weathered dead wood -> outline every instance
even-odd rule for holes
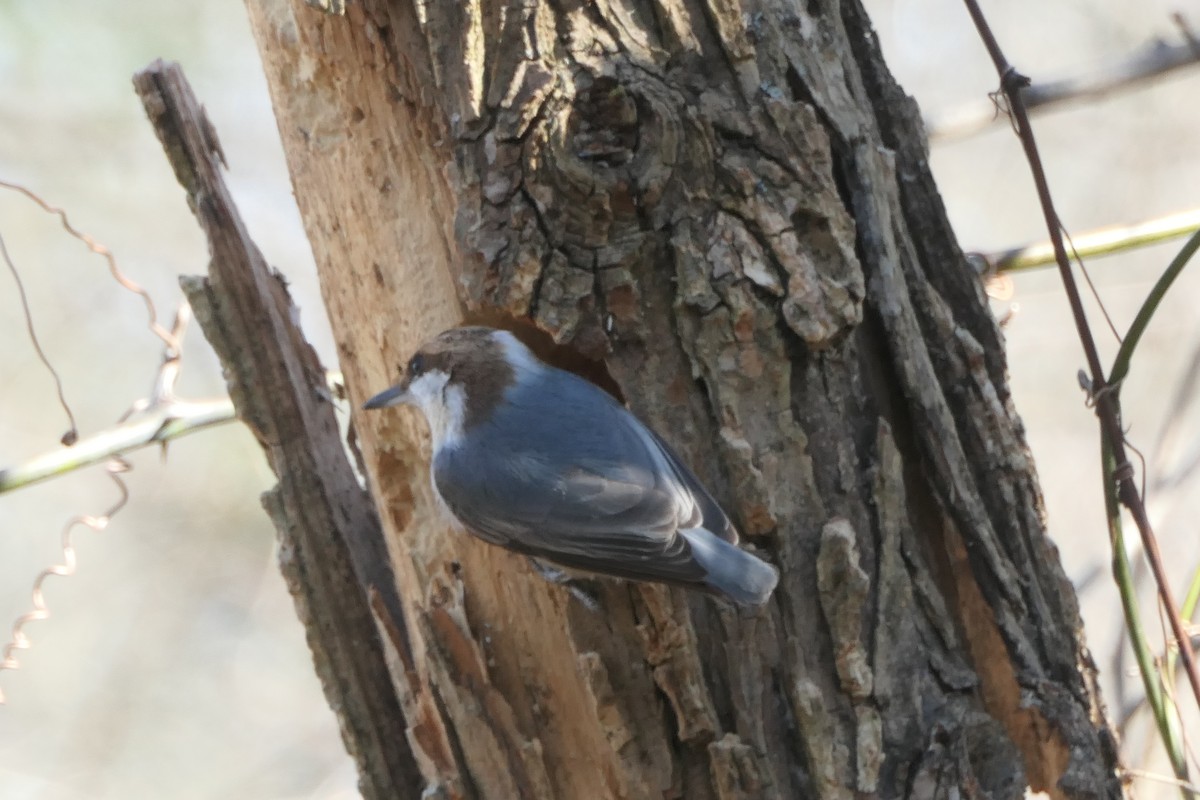
[[[377,515],[355,477],[342,444],[322,367],[296,324],[296,313],[281,277],[270,269],[247,233],[220,174],[225,159],[215,134],[177,64],[154,63],[134,77],[135,87],[210,245],[209,277],[183,277],[181,281],[206,336],[221,358],[238,415],[256,436],[281,482],[262,499],[277,528],[280,550],[280,566],[297,606],[327,699],[337,713],[347,748],[358,764],[362,794],[368,798],[416,797],[424,783],[406,743],[404,723],[368,602],[368,588],[386,613],[397,639],[403,639],[401,613]]]
[[[335,19],[286,0],[248,3],[351,396],[361,399],[387,384],[419,340],[470,315],[523,328],[536,347],[612,384],[695,465],[733,512],[748,541],[779,563],[785,575],[770,611],[754,616],[678,591],[600,582],[603,614],[593,614],[528,572],[522,560],[443,527],[429,492],[424,432],[403,412],[359,421],[364,461],[386,526],[412,642],[394,671],[424,777],[447,797],[710,798],[1021,796],[1028,785],[1067,798],[1116,797],[1115,752],[1100,712],[1072,592],[1044,530],[1035,475],[1006,384],[1002,344],[978,283],[954,241],[929,174],[915,105],[891,82],[859,6],[767,0],[434,3],[363,0]]]

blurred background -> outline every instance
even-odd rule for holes
[[[154,797],[354,798],[356,777],[312,669],[302,630],[275,565],[274,536],[257,496],[273,482],[260,449],[240,426],[226,425],[130,457],[129,501],[103,532],[75,529],[79,574],[44,586],[53,617],[27,627],[34,648],[18,652],[20,670],[0,672],[0,796],[39,799]],[[157,56],[181,62],[224,145],[232,188],[252,234],[269,261],[287,276],[310,340],[330,367],[337,367],[313,265],[293,198],[258,58],[240,2],[0,0],[0,180],[20,183],[67,211],[74,225],[111,249],[125,273],[145,287],[168,324],[180,299],[176,276],[205,272],[207,248],[129,83],[131,75]],[[1012,315],[1006,329],[1013,388],[1042,479],[1051,532],[1080,595],[1089,645],[1100,668],[1110,717],[1125,721],[1141,696],[1112,582],[1099,474],[1097,426],[1075,378],[1083,359],[1056,273],[1047,270],[1018,275],[995,311]],[[1060,215],[1072,233],[1155,217],[1199,205],[1200,68],[1125,94],[1040,115],[1035,123]],[[109,279],[105,262],[64,233],[56,220],[16,193],[0,190],[0,235],[23,278],[42,345],[58,370],[83,435],[104,429],[151,389],[163,347],[147,329],[144,303]],[[1011,61],[1036,80],[1087,74],[1144,47],[1154,36],[1179,41],[1170,2],[1010,0],[985,9]],[[1122,395],[1131,439],[1148,458],[1151,483],[1182,468],[1199,452],[1200,416],[1188,386],[1200,362],[1200,267],[1179,280],[1146,336]],[[1044,227],[1018,143],[1003,123],[971,138],[931,143],[933,168],[963,248],[988,252],[1044,239]],[[997,86],[994,73],[960,3],[868,0],[890,67],[930,117],[976,102]],[[61,557],[60,532],[74,514],[102,514],[120,495],[101,467],[0,496],[0,630],[28,609],[34,576]],[[55,402],[53,382],[35,357],[12,276],[0,274],[0,466],[14,465],[55,447],[69,425]],[[1150,494],[1150,509],[1177,590],[1200,561],[1200,497],[1192,478]],[[1118,329],[1123,331],[1180,242],[1089,263],[1092,276]],[[179,393],[190,400],[224,395],[220,366],[196,329],[188,334]],[[1146,714],[1133,714],[1123,741],[1128,765],[1166,773],[1147,737]],[[1117,343],[1092,314],[1106,364]],[[1151,636],[1162,641],[1152,601],[1146,605]],[[1176,790],[1139,779],[1143,796]]]

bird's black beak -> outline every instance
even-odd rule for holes
[[[389,407],[401,404],[407,403],[409,399],[406,385],[399,384],[383,391],[369,399],[363,406],[363,410],[369,410]]]

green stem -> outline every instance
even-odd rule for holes
[[[1168,708],[1168,701],[1162,689],[1161,678],[1140,617],[1135,584],[1126,549],[1114,474],[1115,464],[1110,441],[1102,434],[1102,453],[1105,506],[1109,529],[1114,577],[1120,595],[1130,641],[1144,686],[1146,697],[1175,774],[1181,780],[1188,780],[1188,770],[1177,717],[1173,705]]]
[[[1134,351],[1167,291],[1200,246],[1200,231],[1196,231],[1187,241],[1156,283],[1144,301],[1121,344],[1108,378],[1108,384],[1119,388],[1119,384],[1127,375]]]
[[[1190,620],[1194,614],[1198,601],[1200,601],[1200,567],[1197,567],[1193,575],[1188,592],[1182,605],[1180,611],[1184,619]]]
[[[1169,647],[1163,673],[1158,672],[1138,615],[1137,603],[1123,538],[1119,505],[1116,493],[1115,466],[1111,443],[1106,436],[1102,436],[1105,498],[1113,552],[1113,569],[1121,596],[1131,641],[1146,690],[1146,696],[1176,776],[1181,780],[1187,779],[1187,763],[1183,753],[1182,738],[1175,709],[1167,707],[1168,700],[1162,690],[1163,683],[1173,687],[1177,656]],[[1196,231],[1187,241],[1155,284],[1140,308],[1120,346],[1109,375],[1108,384],[1119,394],[1121,382],[1128,374],[1134,351],[1168,290],[1200,246],[1200,231]],[[1181,613],[1184,619],[1190,618],[1200,594],[1200,570],[1197,570]]]
[[[1195,612],[1197,602],[1200,598],[1200,567],[1197,567],[1193,574],[1187,594],[1180,608],[1180,614],[1184,620],[1190,620]],[[1168,685],[1174,687],[1177,679],[1177,668],[1178,652],[1168,646],[1164,672],[1164,679]]]
[[[1169,240],[1193,233],[1200,229],[1200,209],[1195,209],[1127,226],[1114,226],[1086,233],[1073,238],[1074,248],[1080,258],[1110,255]],[[1056,261],[1052,243],[1045,242],[985,255],[987,263],[993,265],[996,272],[1016,272],[1053,265]]]

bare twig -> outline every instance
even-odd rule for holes
[[[1178,718],[1170,707],[1156,664],[1156,658],[1144,628],[1137,599],[1137,584],[1128,556],[1115,486],[1109,481],[1105,481],[1104,491],[1112,557],[1112,570],[1122,603],[1129,645],[1135,657],[1145,693],[1144,700],[1151,711],[1173,769],[1180,776],[1187,776],[1187,765]],[[1105,469],[1110,470],[1112,466],[1112,454],[1110,442],[1106,437],[1102,446]],[[1120,724],[1122,730],[1141,704],[1137,704],[1125,714]]]
[[[0,495],[153,444],[163,444],[175,438],[235,419],[233,404],[229,397],[210,400],[194,402],[179,401],[163,405],[140,415],[136,418],[82,439],[71,447],[55,449],[17,465],[0,470]]]
[[[1108,327],[1114,338],[1118,343],[1122,343],[1122,338],[1105,305],[1092,279],[1086,264],[1083,260],[1070,234],[1065,227],[1060,227],[1060,233],[1065,239],[1065,243],[1070,249],[1070,260],[1078,264],[1081,273]],[[1144,459],[1138,451],[1138,456],[1140,457],[1144,468]],[[1115,387],[1118,383],[1110,379],[1110,383]]]
[[[71,225],[64,210],[50,204],[32,191],[20,185],[0,180],[0,187],[20,193],[35,203],[45,211],[58,217],[62,226],[68,234],[82,242],[89,250],[105,259],[112,277],[124,288],[140,296],[144,301],[147,311],[149,329],[168,346],[178,350],[178,345],[171,333],[158,323],[156,311],[152,300],[147,291],[121,271],[110,250],[87,234],[78,230]]]
[[[1195,784],[1169,776],[1133,768],[1123,768],[1120,772],[1130,777],[1155,781],[1176,786],[1187,793],[1192,796],[1200,796],[1200,788]]]
[[[1024,94],[1024,104],[1027,111],[1041,110],[1083,100],[1094,100],[1122,91],[1140,87],[1157,78],[1200,63],[1200,48],[1187,34],[1186,27],[1182,26],[1185,40],[1174,44],[1158,39],[1149,42],[1139,51],[1117,62],[1101,67],[1089,75],[1040,83],[1028,87]],[[926,126],[931,141],[946,141],[968,137],[991,127],[1002,118],[990,100],[981,100],[926,119]]]
[[[165,446],[170,440],[207,427],[234,419],[233,405],[228,397],[194,402],[178,400],[174,389],[182,370],[181,344],[191,317],[189,306],[184,301],[178,308],[172,328],[164,338],[167,343],[149,395],[135,401],[119,419],[117,425],[65,448],[52,451],[10,468],[0,470],[0,494],[29,485],[124,454],[132,450],[155,443]]]
[[[1116,254],[1144,246],[1164,242],[1193,233],[1200,229],[1200,207],[1166,216],[1129,225],[1108,226],[1074,237],[1077,256],[1083,258]],[[1052,242],[1046,241],[988,254],[978,254],[987,265],[989,274],[1022,271],[1056,264]]]
[[[217,422],[222,404],[230,407],[226,414],[232,417],[230,400],[216,401],[212,404],[183,402],[175,400],[174,387],[181,370],[181,342],[191,315],[184,303],[178,311],[171,332],[163,330],[164,354],[150,397],[137,400],[122,417],[119,427],[43,456],[18,467],[0,471],[0,493],[36,482],[88,464],[105,461],[107,472],[120,490],[120,500],[100,516],[78,515],[69,521],[62,534],[62,561],[43,570],[35,580],[32,591],[31,610],[17,619],[13,626],[11,638],[0,658],[0,671],[18,669],[19,663],[14,652],[30,648],[31,642],[24,631],[28,623],[47,619],[51,615],[42,590],[42,583],[51,575],[66,577],[74,574],[77,561],[71,533],[76,526],[85,525],[97,531],[105,529],[111,519],[129,500],[128,488],[119,475],[131,469],[119,455],[124,451],[153,442],[164,443],[169,439]],[[141,416],[133,422],[126,421],[136,414]],[[5,701],[0,691],[0,705]]]
[[[136,401],[114,426],[87,437],[66,448],[49,451],[19,464],[0,470],[0,495],[95,464],[115,456],[122,456],[141,448],[156,444],[164,446],[170,441],[204,429],[234,421],[237,416],[232,400],[227,397],[195,401],[179,400],[174,393],[174,381],[178,374],[178,360],[168,358],[160,368],[152,397]],[[330,371],[326,373],[326,385],[332,397],[344,399],[343,379],[340,372]]]
[[[167,359],[174,359],[177,366],[180,353],[179,338],[174,332],[168,331],[159,324],[154,303],[148,292],[125,274],[119,267],[111,251],[89,235],[75,228],[70,222],[64,209],[52,205],[33,191],[21,185],[0,179],[0,187],[20,194],[33,202],[46,212],[57,216],[63,229],[71,236],[82,242],[89,250],[105,259],[111,276],[125,289],[140,296],[146,305],[149,329],[167,346]],[[19,275],[10,258],[2,239],[0,239],[0,252],[17,282],[31,341],[42,361],[53,376],[57,387],[59,399],[70,421],[70,429],[62,438],[62,444],[69,446],[74,445],[79,436],[74,416],[65,399],[60,378],[47,359],[34,332],[31,315]],[[181,316],[177,316],[176,327],[180,330],[186,326],[186,312],[181,310]]]
[[[15,651],[29,649],[32,643],[24,630],[29,623],[46,620],[51,614],[46,603],[42,587],[45,581],[51,576],[68,577],[74,574],[76,566],[76,554],[73,542],[72,532],[77,526],[84,525],[98,532],[104,530],[113,516],[129,501],[128,488],[119,475],[130,467],[119,458],[110,458],[105,469],[120,491],[120,498],[100,516],[80,515],[72,518],[64,528],[61,537],[62,561],[43,570],[34,581],[32,592],[31,610],[17,619],[13,626],[10,640],[0,655],[0,670],[17,670],[20,664]],[[0,705],[5,702],[4,692],[0,689]]]
[[[74,415],[66,399],[61,377],[45,353],[37,336],[30,307],[24,285],[19,272],[9,254],[3,236],[0,236],[0,253],[10,272],[16,285],[30,341],[40,361],[49,372],[55,384],[59,402],[68,418],[70,427],[61,440],[63,444],[69,445],[74,443],[78,437],[78,429]]]
[[[1137,525],[1157,587],[1196,701],[1200,706],[1200,679],[1190,641],[1171,592],[1155,536],[1144,505],[1133,480],[1134,471],[1128,460],[1123,432],[1120,423],[1117,393],[1110,388],[1069,262],[1061,233],[1061,222],[1056,212],[1022,94],[1030,81],[1007,61],[976,0],[963,0],[1000,77],[1002,90],[1007,98],[1014,123],[1032,173],[1061,276],[1087,362],[1093,395],[1102,430],[1112,449],[1114,468],[1110,478],[1117,481],[1119,500],[1126,506]]]

